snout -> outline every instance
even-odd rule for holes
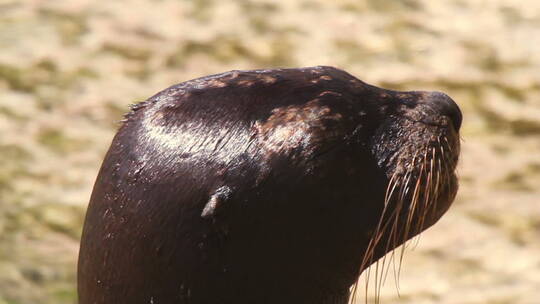
[[[462,114],[460,109],[456,103],[449,96],[444,93],[440,92],[426,92],[423,99],[424,99],[425,104],[438,114],[447,117],[451,120],[456,132],[460,129],[462,122]]]

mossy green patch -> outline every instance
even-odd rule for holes
[[[23,148],[17,145],[9,144],[5,144],[7,145],[0,145],[0,164],[4,164],[4,162],[9,162],[11,163],[15,161],[25,161],[31,158],[32,157],[30,153]]]
[[[260,34],[273,34],[278,33],[283,31],[282,27],[276,28],[270,21],[274,15],[279,12],[279,6],[274,3],[268,2],[258,2],[247,0],[240,0],[240,7],[244,12],[245,15],[248,19],[248,21],[253,29]]]
[[[84,209],[80,207],[55,203],[42,203],[28,207],[24,207],[19,204],[13,204],[3,210],[4,214],[2,219],[5,223],[4,232],[10,235],[14,236],[18,233],[24,233],[26,237],[39,239],[52,232],[56,232],[68,236],[74,240],[78,240],[82,231],[82,225],[84,218]]]
[[[262,55],[258,54],[251,49],[237,36],[221,35],[209,41],[187,41],[176,52],[169,56],[166,64],[170,67],[182,67],[192,56],[199,55],[204,55],[214,59],[221,63],[229,63],[238,60],[247,60],[253,63],[257,66],[266,67],[277,67],[290,65],[292,62],[291,53],[292,45],[286,37],[282,37],[271,39],[267,41],[270,51],[269,55]]]
[[[417,0],[403,0],[399,1],[391,0],[367,0],[368,8],[377,11],[389,11],[401,9],[402,10],[422,10],[422,5],[421,1]]]
[[[531,191],[536,190],[529,185],[527,176],[524,172],[518,171],[514,171],[509,173],[503,178],[495,183],[495,187],[512,190],[517,191]]]
[[[483,118],[489,129],[499,132],[504,132],[518,136],[524,136],[535,135],[535,136],[540,134],[540,122],[533,120],[518,118],[511,119],[507,118],[493,110],[487,107],[487,105],[481,104],[477,104],[476,108],[478,112]]]
[[[342,39],[338,39],[334,41],[334,45],[337,51],[344,56],[344,58],[347,64],[360,63],[366,64],[367,58],[372,55],[370,51],[358,42],[354,40]]]
[[[196,20],[202,23],[203,22],[208,22],[209,20],[212,16],[212,9],[214,5],[214,1],[212,0],[194,0],[190,2],[192,6],[189,15]]]
[[[113,42],[108,42],[103,45],[102,52],[109,52],[117,55],[124,58],[131,60],[144,62],[149,60],[152,54],[151,50],[146,48],[137,47],[125,45],[119,43]]]
[[[41,86],[49,86],[64,90],[70,87],[79,80],[83,78],[94,78],[98,76],[94,71],[86,67],[82,67],[71,71],[61,71],[55,62],[50,59],[46,58],[24,68],[10,64],[0,63],[0,81],[6,83],[10,89],[21,92],[37,94],[38,90]]]
[[[90,141],[79,138],[75,138],[67,136],[61,129],[48,128],[40,131],[37,138],[38,142],[50,150],[57,153],[62,153],[75,152],[83,149],[88,146],[89,142]]]
[[[58,32],[61,38],[63,43],[67,45],[76,45],[79,41],[81,36],[88,32],[89,28],[87,22],[88,17],[84,14],[72,14],[54,10],[50,9],[43,8],[39,10],[40,15],[44,18],[49,22],[51,22]]]
[[[57,303],[76,303],[77,301],[77,292],[75,287],[73,286],[61,286],[63,287],[58,287],[53,290],[52,291],[52,296],[56,304]]]
[[[0,80],[6,83],[11,89],[19,91],[27,92],[31,92],[34,88],[34,83],[28,78],[24,76],[26,76],[23,70],[15,66],[4,64],[0,64]]]
[[[0,194],[4,194],[13,189],[13,184],[15,180],[29,174],[26,168],[26,162],[32,158],[31,154],[23,148],[19,146],[10,144],[6,144],[4,145],[0,145]]]

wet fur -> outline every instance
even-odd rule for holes
[[[449,206],[457,189],[454,171],[459,151],[459,137],[449,118],[433,110],[428,101],[434,96],[425,92],[396,92],[371,86],[340,70],[328,66],[299,69],[236,71],[200,78],[173,86],[134,106],[113,140],[96,181],[86,218],[79,260],[79,304],[103,303],[347,303],[359,274],[385,254],[436,222]]]

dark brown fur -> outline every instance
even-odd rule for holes
[[[81,244],[78,279],[80,304],[189,303],[346,303],[360,273],[387,253],[435,223],[449,207],[458,189],[454,171],[459,153],[459,130],[461,115],[455,103],[445,94],[433,92],[397,92],[371,86],[340,70],[328,66],[297,69],[236,71],[200,78],[170,87],[133,108],[113,140],[96,181],[87,214]]]

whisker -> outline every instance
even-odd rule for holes
[[[449,142],[446,136],[445,135],[444,139],[446,143],[446,145],[451,153],[453,153],[453,151]]]
[[[390,258],[394,261],[395,249],[398,245],[399,241],[397,237],[398,232],[399,220],[404,201],[408,190],[408,182],[412,173],[408,170],[403,179],[405,182],[401,183],[400,187],[399,196],[398,200],[395,207],[395,211],[389,221],[393,218],[393,222],[392,226],[387,242],[385,250],[387,252],[389,252],[391,246],[391,254]],[[388,264],[383,278],[380,286],[382,286],[386,280],[390,266],[390,264]],[[384,273],[384,270],[387,255],[383,259],[383,265],[382,269]]]
[[[422,148],[416,149],[410,162],[398,157],[394,158],[398,163],[387,184],[381,213],[369,238],[366,250],[361,260],[360,271],[365,271],[365,301],[368,302],[368,294],[372,285],[375,293],[372,299],[375,303],[379,303],[381,299],[382,286],[386,283],[391,267],[393,273],[396,289],[399,297],[400,291],[399,279],[404,259],[405,251],[411,245],[413,250],[419,245],[422,231],[435,220],[438,215],[438,207],[439,201],[447,186],[446,182],[451,180],[457,157],[453,154],[460,146],[452,147],[453,138],[447,138],[444,134],[430,139],[429,143]],[[358,280],[351,288],[352,294],[349,298],[349,303],[354,304],[358,290]]]
[[[430,200],[432,193],[433,183],[432,178],[433,180],[433,173],[434,165],[435,151],[436,151],[434,147],[432,147],[431,152],[430,163],[430,167],[429,172],[427,176],[427,180],[424,189],[425,196],[423,209],[424,208],[422,215],[420,217],[417,230],[418,234],[415,243],[414,248],[416,248],[419,242],[421,237],[421,233],[420,233],[423,229],[426,218],[428,216],[428,212],[431,208],[431,200]]]
[[[371,267],[366,266],[373,263],[373,260],[376,247],[382,237],[383,229],[381,232],[381,227],[383,224],[384,218],[387,212],[390,200],[393,195],[395,190],[399,183],[399,178],[396,171],[391,177],[386,190],[384,206],[380,218],[374,231],[373,232],[366,251],[362,260],[360,270],[361,271],[367,267],[367,273],[366,277],[365,292],[366,290],[365,298],[367,304],[367,296],[369,288],[369,284],[371,271]],[[354,286],[352,291],[353,295],[351,298],[353,302],[356,297],[357,287],[358,281]],[[375,273],[378,273],[377,268]],[[378,264],[375,266],[378,267]]]

